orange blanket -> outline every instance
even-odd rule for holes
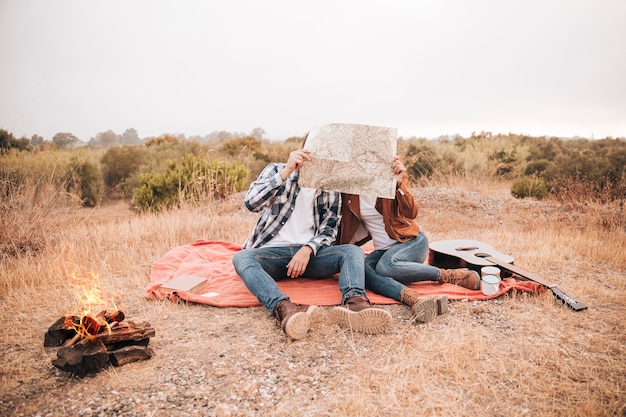
[[[160,286],[177,276],[187,274],[209,278],[209,285],[203,294],[194,294],[183,292],[178,292],[168,297],[176,303],[179,299],[221,307],[234,306],[260,306],[259,302],[249,291],[235,271],[231,261],[234,254],[241,249],[241,245],[224,241],[208,241],[200,240],[194,243],[173,248],[152,265],[149,283],[144,292],[145,297],[152,299],[162,299],[166,298],[159,291]],[[337,277],[333,276],[323,280],[303,278],[279,281],[278,285],[282,291],[290,297],[292,302],[325,306],[339,305],[341,301],[341,294],[338,288]],[[529,281],[522,281],[511,278],[502,280],[498,294],[491,296],[484,296],[480,290],[474,291],[450,284],[439,284],[431,281],[414,283],[409,286],[422,293],[431,295],[446,294],[450,300],[484,300],[494,298],[513,290],[528,292],[542,292],[546,289],[539,284]],[[397,301],[368,291],[368,297],[373,304],[398,304]],[[367,254],[373,249],[364,248]]]

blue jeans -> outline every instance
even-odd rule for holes
[[[401,302],[401,291],[408,287],[404,284],[420,281],[435,281],[439,279],[440,273],[438,268],[423,264],[428,255],[428,238],[420,231],[418,236],[404,243],[398,242],[387,249],[374,251],[366,257],[365,262],[366,285],[368,289],[379,294]]]
[[[234,255],[232,260],[236,271],[248,289],[271,314],[279,302],[283,300],[289,300],[289,297],[281,292],[275,281],[290,279],[286,274],[287,270],[286,266],[301,246],[293,245],[294,246],[264,247],[241,250]],[[342,305],[348,298],[359,295],[365,295],[364,255],[362,249],[354,245],[339,245],[320,248],[315,256],[313,254],[302,276],[314,279],[323,279],[339,273],[339,288],[342,294]]]

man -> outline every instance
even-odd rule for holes
[[[370,334],[381,333],[391,325],[392,317],[386,310],[372,307],[365,293],[364,255],[362,249],[354,245],[342,245],[332,246],[337,234],[341,207],[341,196],[339,192],[301,188],[298,184],[298,169],[305,161],[310,160],[310,150],[299,149],[290,153],[287,163],[272,163],[265,168],[256,181],[252,183],[245,197],[245,205],[251,211],[260,213],[260,217],[254,229],[239,252],[232,258],[235,269],[249,290],[276,319],[279,326],[290,338],[299,339],[307,335],[316,306],[293,304],[287,295],[281,292],[275,281],[301,277],[314,278],[326,278],[339,272],[339,288],[342,294],[342,305],[333,309],[333,316],[340,326]]]

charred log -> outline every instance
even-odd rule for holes
[[[105,346],[102,342],[96,341],[85,344],[79,344],[69,347],[61,347],[57,352],[57,358],[51,362],[54,366],[64,371],[70,372],[82,378],[88,374],[99,371],[106,366],[109,361],[109,355]]]

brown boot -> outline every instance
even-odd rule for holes
[[[318,307],[298,304],[295,304],[287,300],[281,300],[274,309],[274,315],[280,328],[290,337],[294,339],[300,339],[305,337],[311,325],[311,316],[313,311]]]
[[[401,291],[401,298],[403,303],[411,307],[414,320],[424,323],[431,321],[438,315],[438,303],[435,298],[423,295],[412,289],[406,288]],[[447,295],[445,302],[447,308]]]
[[[477,272],[469,269],[464,268],[462,269],[440,269],[440,274],[439,283],[450,283],[458,285],[466,288],[472,290],[476,290],[480,289],[480,278]]]
[[[379,308],[374,308],[366,296],[362,295],[347,299],[344,305],[335,307],[332,311],[334,321],[342,327],[368,334],[378,334],[383,332],[391,326],[393,320],[391,314],[386,310]]]
[[[439,295],[435,296],[435,300],[437,304],[437,314],[440,315],[444,314],[448,312],[448,296],[444,294]]]

